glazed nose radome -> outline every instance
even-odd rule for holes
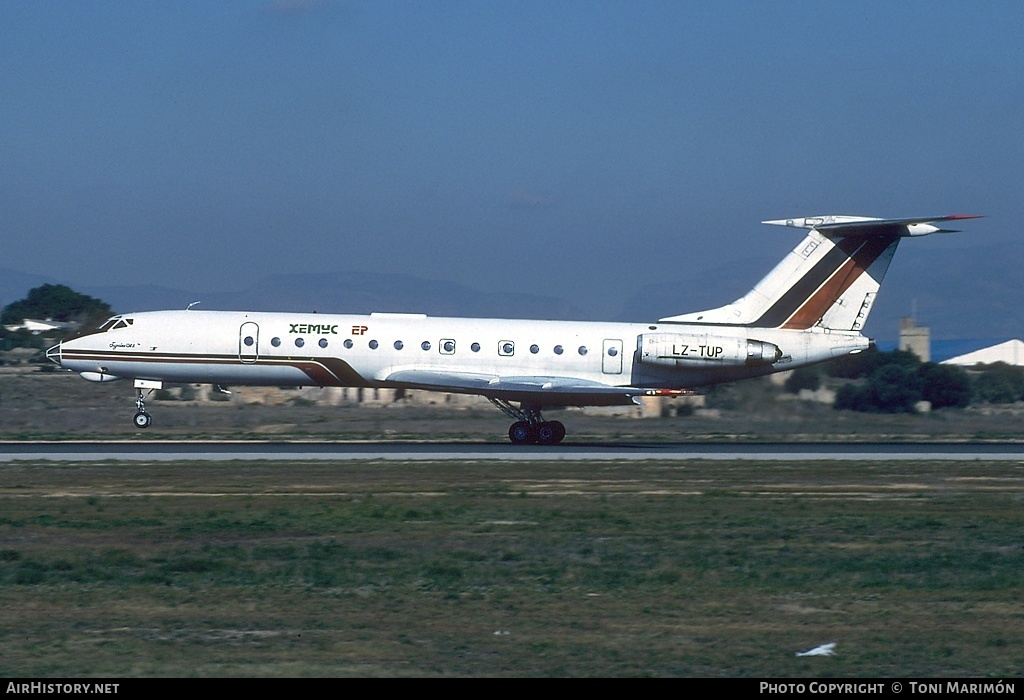
[[[60,342],[47,350],[45,354],[46,358],[53,362],[59,366],[61,365],[61,359],[62,343]]]

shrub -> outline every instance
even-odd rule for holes
[[[920,381],[922,398],[931,403],[932,407],[936,409],[949,407],[962,408],[969,405],[972,397],[972,388],[970,378],[966,372],[958,367],[928,363],[923,363],[918,370],[918,374]]]
[[[792,371],[785,381],[784,386],[785,390],[790,393],[797,394],[803,389],[807,389],[813,391],[817,390],[821,384],[821,379],[818,367],[812,366],[810,367],[803,367]]]
[[[1001,362],[978,367],[978,372],[974,381],[974,390],[977,399],[984,402],[995,403],[1012,403],[1017,401],[1024,400],[1024,368],[1013,366]]]
[[[886,413],[913,412],[915,403],[921,400],[922,396],[918,374],[910,365],[888,364],[880,367],[874,371],[863,385],[846,384],[837,391],[834,409]]]
[[[922,396],[918,374],[911,366],[899,364],[889,364],[879,368],[870,376],[868,384],[872,404],[877,411],[889,413],[904,412],[913,412],[915,403],[921,400]]]

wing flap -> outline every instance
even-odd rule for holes
[[[389,384],[412,388],[459,393],[470,393],[519,401],[539,402],[548,405],[573,405],[577,403],[624,404],[632,403],[633,397],[643,394],[643,390],[633,387],[621,387],[569,377],[549,376],[504,376],[423,369],[400,369],[379,379]]]

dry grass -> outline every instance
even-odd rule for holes
[[[128,381],[93,385],[65,372],[39,373],[0,368],[0,440],[143,439],[352,440],[506,442],[510,420],[485,402],[463,408],[395,405],[372,407],[322,405],[300,396],[318,396],[317,392],[280,391],[277,399],[287,399],[277,406],[252,402],[258,393],[240,389],[230,400],[210,402],[150,401],[147,406],[154,419],[152,428],[141,432],[133,427],[134,391]],[[573,409],[545,414],[563,421],[569,429],[568,441],[579,442],[762,440],[813,441],[841,439],[845,441],[969,440],[984,439],[1024,441],[1024,407],[936,412],[932,414],[887,416],[833,411],[830,407],[798,401],[775,401],[779,391],[760,379],[717,390],[715,401],[735,409],[671,418],[636,419],[589,414]]]
[[[845,677],[850,676],[1017,676],[1024,665],[1023,463],[784,464],[664,462],[597,464],[430,462],[347,463],[11,464],[0,475],[0,674],[10,676],[423,676],[480,675]],[[836,657],[796,658],[795,652],[836,641]]]

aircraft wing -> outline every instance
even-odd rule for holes
[[[507,376],[422,369],[401,369],[379,378],[386,383],[405,387],[457,393],[469,393],[515,401],[522,401],[549,406],[571,405],[628,405],[634,403],[633,398],[643,394],[643,390],[635,387],[621,387],[569,377],[547,376]]]

